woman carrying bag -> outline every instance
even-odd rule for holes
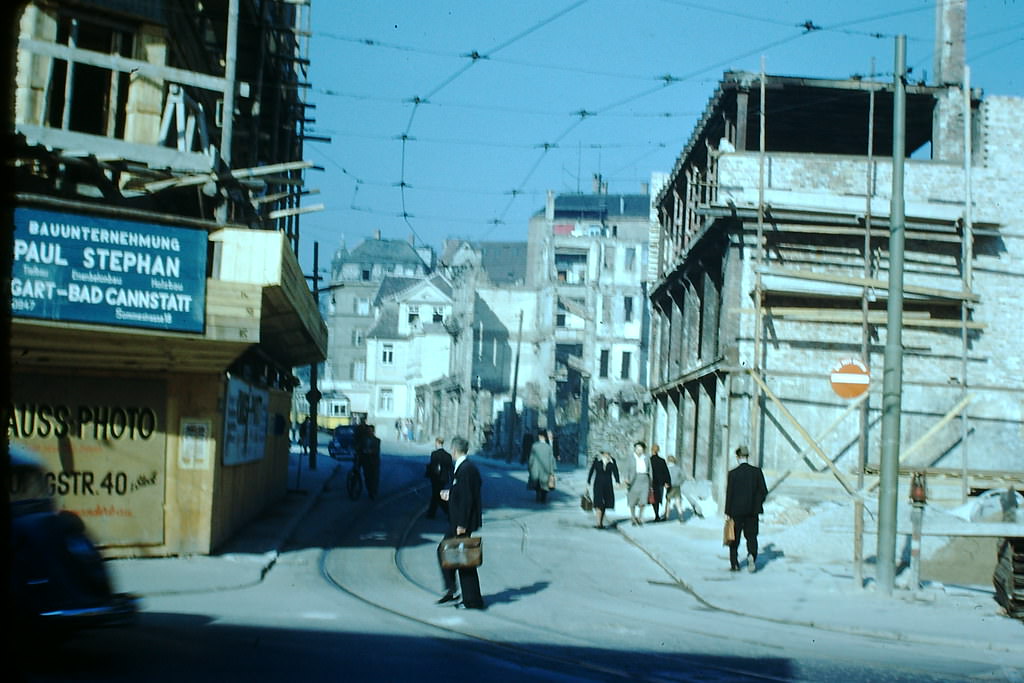
[[[615,508],[613,478],[616,485],[620,480],[616,462],[607,451],[602,451],[593,461],[588,474],[587,484],[593,484],[592,495],[592,500],[597,522],[595,529],[605,529],[604,523],[606,508]]]

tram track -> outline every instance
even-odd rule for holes
[[[374,595],[355,587],[343,576],[338,576],[328,568],[328,561],[336,549],[326,548],[320,553],[319,568],[321,576],[338,591],[365,605],[432,631],[438,639],[447,641],[455,636],[501,653],[514,662],[529,662],[536,668],[542,661],[551,672],[582,672],[602,680],[685,681],[689,680],[714,681],[719,675],[721,680],[790,681],[791,677],[780,677],[741,667],[725,666],[704,661],[694,662],[696,672],[691,677],[685,673],[686,654],[643,653],[644,668],[653,672],[647,675],[633,668],[612,666],[580,657],[541,651],[532,643],[524,644],[486,634],[472,628],[473,621],[464,619],[442,621],[397,608],[384,599],[385,593]],[[437,595],[436,587],[426,585],[407,567],[403,550],[407,549],[408,540],[423,514],[422,506],[413,506],[413,511],[387,536],[389,563],[408,586],[432,598]],[[499,624],[497,631],[527,632],[535,635],[533,642],[572,641],[568,649],[608,650],[608,643],[551,629],[538,624],[495,613],[493,607],[489,612],[473,614]],[[419,497],[428,484],[416,483],[387,494],[370,506],[363,507],[350,517],[344,533],[350,542],[359,537],[372,514],[382,509],[399,507],[399,502],[412,496]],[[488,517],[488,528],[500,523],[509,523],[519,529],[521,549],[528,558],[529,533],[527,524],[518,516]],[[675,625],[674,630],[708,638],[708,633]],[[624,651],[622,657],[635,659],[636,653]],[[616,620],[620,615],[609,612],[606,617]],[[760,647],[772,648],[764,643],[755,643]],[[514,628],[504,629],[501,624]],[[677,580],[669,575],[674,584]]]

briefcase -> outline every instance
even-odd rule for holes
[[[462,569],[475,568],[481,566],[483,557],[482,550],[482,538],[463,536],[443,539],[439,547],[439,554],[442,567],[446,569]]]

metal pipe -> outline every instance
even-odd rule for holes
[[[877,557],[877,580],[880,591],[891,596],[895,580],[897,499],[902,391],[902,333],[904,246],[905,240],[904,175],[906,128],[906,94],[905,83],[906,61],[906,35],[898,35],[896,39],[895,59],[892,170],[892,190],[890,216],[889,267],[886,340],[885,344],[881,434],[882,446],[880,472],[878,540]]]
[[[971,100],[970,67],[964,66],[964,168],[965,202],[962,237],[962,273],[964,292],[971,292],[973,276],[972,153]],[[966,297],[961,303],[961,336],[962,346],[961,369],[961,381],[962,397],[966,398],[968,391],[968,356],[969,348],[968,323],[970,308]],[[966,502],[969,493],[968,470],[968,438],[970,427],[968,412],[966,407],[961,414],[961,485],[962,501]]]
[[[220,147],[220,155],[225,171],[230,171],[232,162],[233,118],[235,105],[237,58],[238,16],[239,12],[238,0],[229,0],[225,52],[225,80]],[[223,203],[217,208],[216,215],[218,223],[225,223],[227,219],[228,197],[223,197]]]

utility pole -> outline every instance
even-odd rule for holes
[[[318,405],[322,395],[318,388],[318,363],[314,362],[310,367],[310,388],[306,395],[309,408],[309,420],[308,433],[299,437],[308,439],[309,455],[309,470],[315,470],[317,466],[318,428],[317,420],[318,414]],[[312,294],[316,308],[318,319],[320,315],[319,300],[319,265],[318,261],[319,243],[314,241],[312,285]]]
[[[223,172],[230,175],[232,160],[233,117],[235,107],[239,5],[238,0],[229,0],[226,35],[225,74],[225,89],[223,95],[223,104],[220,149],[220,156],[223,163]],[[215,211],[217,223],[226,223],[228,211],[228,196],[222,195],[220,204]]]
[[[513,441],[516,433],[517,419],[516,404],[518,379],[521,349],[523,320],[523,311],[519,311],[519,317],[517,337],[517,347],[512,384],[511,399],[511,411],[510,426],[508,438],[509,448],[506,461],[511,462],[515,454],[515,445]]]
[[[881,591],[888,596],[892,594],[895,576],[896,524],[902,390],[902,330],[905,227],[904,192],[904,174],[906,123],[905,105],[906,35],[898,35],[896,39],[895,61],[892,165],[892,190],[890,214],[889,265],[886,337],[885,347],[882,407],[880,483],[878,509],[877,581]]]

